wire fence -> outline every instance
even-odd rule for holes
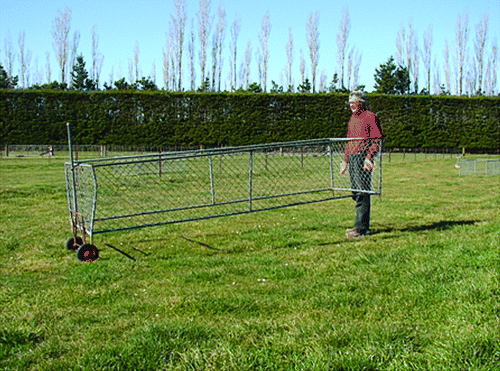
[[[454,149],[446,149],[448,148],[438,149],[406,148],[390,148],[386,150],[386,158],[388,163],[402,163],[409,162],[432,161],[455,158],[462,153],[462,150]]]
[[[199,149],[202,147],[184,146],[136,146],[114,145],[75,145],[73,149],[75,155],[75,159],[78,160],[124,155],[136,155],[156,153],[165,153]],[[463,149],[459,149],[441,148],[437,149],[423,148],[386,148],[386,159],[388,163],[398,163],[428,161],[435,161],[445,159],[452,159],[464,154]],[[68,145],[4,145],[0,153],[0,157],[34,157],[57,156],[65,158],[69,158],[69,149]],[[469,151],[469,155],[478,151]],[[484,151],[489,154],[496,151]]]
[[[460,168],[459,173],[460,176],[467,175],[472,175],[477,174],[489,176],[492,175],[500,175],[500,159],[485,159],[478,158],[474,159],[460,159],[456,166]]]
[[[382,152],[374,158],[375,169],[361,172],[365,178],[359,182],[352,181],[353,174],[340,174],[340,166],[344,159],[344,149],[347,139],[322,139],[305,141],[188,151],[94,159],[65,164],[65,169],[69,210],[74,230],[90,235],[125,230],[240,214],[349,197],[356,191],[381,195],[382,185]]]
[[[128,154],[140,154],[155,153],[172,152],[189,150],[193,150],[200,147],[178,146],[136,146],[114,145],[75,145],[73,149],[75,160],[98,158]],[[0,151],[0,157],[51,157],[56,156],[65,158],[69,158],[69,145],[4,145],[2,151]]]

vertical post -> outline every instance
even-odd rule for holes
[[[334,187],[333,162],[333,146],[331,143],[328,147],[329,156],[330,174],[331,187],[332,191],[332,196],[334,196]]]
[[[211,192],[212,204],[215,204],[215,193],[214,184],[213,169],[212,156],[209,156],[209,168],[210,176]]]
[[[384,144],[383,140],[380,144],[379,153],[378,152],[379,168],[379,201],[381,201],[382,191],[382,168]]]
[[[73,148],[71,130],[71,126],[69,122],[67,124],[68,141],[70,160],[71,166],[73,199],[73,209],[74,207],[73,213],[74,217],[72,217],[73,227],[73,232],[75,241],[76,241],[76,237],[78,225],[78,213],[77,192],[76,187],[77,183],[76,180],[76,175],[74,159],[73,154]]]
[[[161,181],[162,177],[162,164],[163,166],[162,158],[162,149],[160,146],[159,155],[159,178]]]
[[[250,158],[249,156],[249,211],[252,211],[252,205],[253,185],[253,151],[250,151],[249,154]]]

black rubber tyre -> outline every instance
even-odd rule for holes
[[[96,261],[99,257],[99,252],[96,246],[95,246],[91,244],[84,244],[78,248],[77,255],[78,259],[81,261],[88,262],[92,262]]]
[[[76,238],[76,242],[75,243],[74,237],[71,237],[66,241],[65,248],[72,251],[76,250],[83,244],[83,240],[82,238],[77,236]]]

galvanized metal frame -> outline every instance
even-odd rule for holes
[[[117,231],[121,231],[243,214],[351,197],[352,192],[364,192],[380,196],[382,189],[382,147],[375,158],[376,167],[373,171],[376,182],[372,183],[372,190],[351,189],[348,185],[348,175],[339,176],[335,161],[341,159],[344,155],[339,151],[350,138],[331,138],[244,146],[130,156],[124,156],[75,161],[70,150],[70,162],[65,164],[66,180],[69,212],[74,236],[79,232],[90,237],[91,244],[94,235]],[[140,179],[142,174],[150,181],[152,173],[140,172],[146,169],[153,169],[159,173],[154,175],[156,184],[160,184],[158,178],[169,177],[169,172],[164,170],[164,165],[179,162],[196,161],[208,158],[208,183],[210,187],[210,202],[173,205],[164,200],[155,208],[145,208],[135,212],[133,208],[125,209],[107,210],[108,214],[96,216],[106,195],[101,193],[101,189],[118,179],[133,177]],[[326,157],[328,172],[321,181],[329,179],[330,187],[318,187],[312,184],[293,190],[263,194],[255,194],[255,173],[259,171],[255,166],[256,155],[266,162],[259,164],[267,169],[270,153],[278,159],[296,164],[298,155],[303,168],[305,159],[309,161],[316,156],[319,164],[325,165],[322,158]],[[223,160],[238,162],[244,161],[243,156],[248,156],[248,185],[246,197],[235,194],[226,199],[217,195],[229,190],[219,191],[217,181],[228,179],[219,174],[218,179],[214,174],[214,159],[219,158],[222,170]],[[98,227],[102,223],[136,219],[151,218],[146,222],[135,222],[131,224],[108,227]],[[107,202],[108,207],[118,206],[121,202],[126,203],[127,194],[119,194],[119,189],[114,195],[116,202]],[[273,168],[274,175],[278,174],[281,181],[294,174],[284,167],[279,169]],[[161,216],[169,213],[182,215],[185,211],[186,216],[169,219]],[[231,209],[231,205],[239,205],[247,202],[247,208]],[[196,210],[215,210],[205,215],[197,215]],[[273,179],[261,175],[260,180],[268,181],[271,189]],[[119,172],[123,169],[136,169],[137,174]],[[145,197],[154,190],[145,189],[139,196]],[[283,149],[300,149],[296,152],[284,153]],[[305,151],[312,148],[323,149],[323,152]],[[68,124],[68,134],[71,149],[71,132]],[[228,206],[228,211],[223,212],[218,209]],[[230,170],[226,176],[235,176]],[[188,212],[195,212],[194,216],[190,216]],[[102,192],[112,193],[104,188]],[[269,204],[257,204],[269,201]]]

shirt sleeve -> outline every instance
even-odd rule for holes
[[[368,145],[367,158],[371,161],[378,152],[380,148],[380,144],[383,140],[385,136],[384,136],[380,120],[377,115],[373,114],[373,120],[370,120],[367,124],[367,139],[368,139],[367,143]]]

